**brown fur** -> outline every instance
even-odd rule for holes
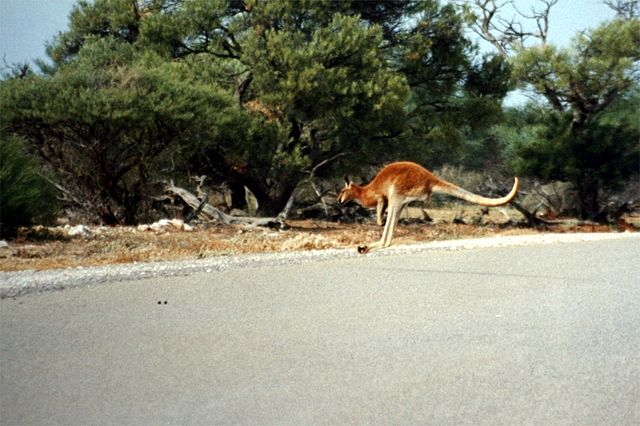
[[[441,180],[420,165],[410,162],[396,162],[384,167],[368,184],[360,186],[348,181],[338,196],[338,201],[342,203],[355,200],[365,207],[376,207],[377,213],[377,223],[382,226],[382,217],[385,211],[389,211],[387,219],[381,240],[368,246],[358,246],[358,252],[363,253],[381,247],[388,247],[391,243],[400,210],[409,202],[416,200],[428,201],[433,192],[444,193],[478,204],[488,206],[498,206],[510,202],[517,194],[519,182],[517,177],[510,193],[504,197],[495,199],[487,198],[471,193],[448,182]]]

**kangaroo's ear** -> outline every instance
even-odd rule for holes
[[[346,175],[344,175],[345,185],[345,187],[349,187],[351,181],[350,180],[348,176]]]

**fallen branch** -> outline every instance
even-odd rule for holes
[[[591,220],[585,220],[573,218],[561,219],[546,219],[539,217],[532,213],[517,202],[512,201],[510,204],[517,210],[524,215],[529,226],[539,227],[540,226],[555,226],[559,225],[570,226],[595,226],[600,224],[599,222]]]
[[[229,215],[214,207],[207,203],[205,198],[203,202],[190,192],[183,188],[175,186],[173,182],[169,182],[165,187],[165,191],[170,194],[180,197],[185,203],[195,210],[200,217],[205,220],[214,220],[227,225],[243,224],[251,226],[258,226],[284,228],[284,220],[277,218],[238,217]]]
[[[551,224],[548,221],[538,217],[533,213],[528,210],[519,203],[515,201],[511,201],[510,204],[512,206],[524,216],[529,226],[535,226],[533,227],[549,225]]]
[[[188,224],[190,222],[194,219],[199,215],[200,215],[204,207],[207,203],[209,198],[208,194],[204,194],[204,195],[200,204],[197,208],[193,211],[184,219],[184,223]]]

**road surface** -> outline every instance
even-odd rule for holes
[[[156,278],[29,295],[1,300],[1,425],[169,424],[305,424],[640,424],[640,238],[634,237],[604,241],[469,249],[358,257],[288,265],[263,265],[177,277]]]

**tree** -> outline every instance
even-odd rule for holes
[[[400,132],[404,115],[403,109],[408,92],[404,77],[388,68],[384,60],[377,52],[382,40],[382,34],[379,27],[365,27],[358,18],[337,14],[326,26],[318,28],[308,36],[298,31],[271,30],[262,35],[256,33],[246,41],[242,59],[252,70],[253,80],[244,105],[280,129],[280,136],[270,156],[270,167],[276,166],[281,174],[278,184],[286,186],[281,190],[273,187],[269,189],[263,185],[246,185],[261,192],[276,189],[272,196],[278,209],[282,207],[304,173],[327,159],[346,154],[357,157],[361,161],[382,149],[384,140]]]
[[[350,152],[361,156],[372,148],[371,141],[399,131],[407,89],[404,78],[390,68],[377,50],[383,42],[383,31],[378,25],[366,25],[359,17],[330,12],[330,3],[312,2],[224,2],[223,1],[182,1],[116,2],[118,7],[108,8],[108,2],[82,3],[73,14],[71,31],[60,36],[57,45],[50,50],[59,62],[73,61],[80,45],[97,37],[115,38],[143,50],[151,49],[170,60],[178,60],[198,69],[197,74],[206,81],[216,80],[225,82],[227,89],[234,91],[239,105],[245,112],[245,129],[238,139],[225,141],[206,141],[206,147],[191,160],[202,167],[201,173],[222,177],[236,187],[246,186],[258,197],[262,213],[275,214],[284,206],[298,183],[314,166]],[[87,23],[100,22],[99,26],[87,27]]]
[[[452,4],[439,5],[436,1],[424,1],[416,4],[412,20],[415,25],[400,25],[391,48],[397,69],[407,77],[411,92],[407,107],[407,120],[396,155],[417,159],[434,167],[447,163],[462,164],[465,160],[465,152],[477,139],[470,136],[482,129],[490,127],[501,115],[501,100],[507,93],[509,86],[507,62],[497,55],[479,56],[477,47],[465,36],[463,17]]]
[[[594,177],[595,171],[611,160],[596,154],[604,149],[602,140],[594,140],[595,134],[600,134],[598,120],[614,102],[638,84],[640,52],[640,22],[633,9],[625,8],[623,4],[632,5],[636,2],[617,1],[620,10],[629,12],[590,31],[585,31],[577,35],[571,48],[560,49],[548,43],[549,23],[548,17],[557,0],[541,0],[543,8],[527,14],[517,10],[521,18],[528,18],[535,22],[535,30],[525,29],[521,22],[514,20],[507,21],[499,17],[500,9],[493,0],[476,0],[468,10],[475,29],[484,39],[492,43],[503,56],[507,57],[512,67],[514,78],[524,87],[543,97],[560,118],[550,126],[555,129],[555,135],[562,134],[565,138],[553,138],[560,144],[568,144],[571,148],[562,150],[564,154],[565,169],[573,167],[580,169],[567,175],[579,190],[582,217],[594,218],[600,210],[598,197],[602,184],[601,179]],[[618,144],[619,138],[605,138],[611,144]],[[567,130],[560,132],[559,123],[565,123]],[[612,146],[607,152],[623,152]],[[598,164],[600,157],[603,163]]]
[[[136,222],[141,209],[148,201],[149,187],[170,155],[179,155],[205,132],[209,141],[223,136],[224,129],[234,129],[233,121],[240,114],[231,96],[215,85],[193,79],[188,68],[181,64],[168,63],[148,55],[143,59],[136,59],[136,54],[130,46],[117,40],[105,38],[84,45],[73,64],[63,64],[53,77],[31,76],[27,78],[4,81],[0,86],[0,109],[8,132],[20,135],[29,140],[36,151],[57,176],[68,199],[83,208],[85,212],[107,224]]]
[[[122,136],[112,147],[115,152],[135,153],[134,144],[151,149],[144,161],[166,158],[169,152],[180,152],[176,168],[226,181],[237,192],[247,186],[259,200],[261,213],[273,215],[283,208],[302,178],[322,172],[337,164],[374,163],[409,152],[416,158],[436,158],[427,151],[452,152],[451,145],[460,143],[466,126],[484,121],[465,118],[472,114],[484,118],[497,116],[499,100],[505,92],[498,82],[506,70],[505,62],[492,58],[474,62],[469,59],[473,49],[463,35],[461,17],[451,5],[440,6],[436,0],[349,1],[285,0],[276,2],[255,0],[97,0],[79,2],[71,14],[69,29],[57,37],[47,49],[55,64],[45,70],[48,77],[36,82],[53,94],[49,87],[57,87],[62,95],[76,74],[80,85],[95,86],[94,77],[106,83],[94,96],[116,96],[118,90],[125,90],[128,72],[158,80],[152,84],[177,99],[177,107],[162,118],[167,126],[174,110],[186,107],[190,96],[195,103],[189,120],[178,119],[175,132],[162,132],[150,125],[159,119],[155,111],[140,107],[151,116],[143,137],[125,138],[126,131],[139,132],[139,127],[110,132]],[[150,170],[148,166],[127,166],[114,185],[111,178],[92,183],[115,195],[124,193],[132,206],[140,200],[144,185],[119,187],[137,170]],[[136,100],[117,102],[131,121],[144,118],[132,113]],[[96,127],[87,125],[81,138],[100,139],[94,145],[109,145],[106,137],[92,135]],[[219,110],[205,108],[200,102],[208,96],[218,97]],[[225,114],[233,119],[222,128],[218,126]],[[77,120],[56,109],[70,124]],[[150,96],[156,91],[143,89],[138,95]],[[125,221],[131,221],[136,211],[133,206]],[[91,53],[111,50],[114,56]],[[27,125],[15,130],[28,134]],[[75,151],[81,156],[89,155],[89,151]],[[41,127],[55,127],[49,121]]]
[[[640,105],[640,95],[637,89],[622,94],[597,120],[590,121],[577,136],[571,127],[572,115],[559,113],[549,108],[543,108],[530,105],[521,110],[509,111],[507,123],[499,130],[512,152],[510,163],[517,173],[539,176],[546,179],[569,180],[575,184],[578,195],[583,202],[594,203],[593,199],[588,198],[590,188],[615,189],[624,179],[637,171],[640,155],[638,140],[637,106]],[[591,219],[607,219],[600,214],[601,209]]]

